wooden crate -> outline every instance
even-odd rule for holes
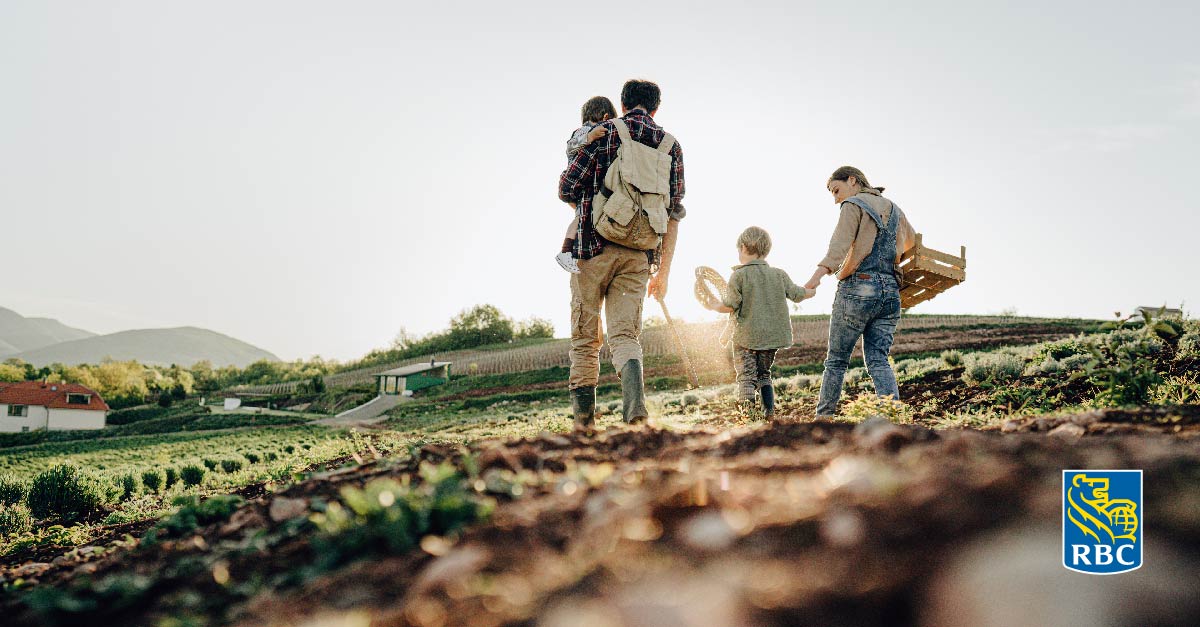
[[[965,280],[965,246],[960,247],[960,256],[955,256],[925,247],[922,242],[922,235],[918,233],[915,238],[915,245],[903,255],[898,265],[903,275],[904,283],[900,292],[902,308],[906,309],[930,299]]]

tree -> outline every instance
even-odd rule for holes
[[[554,337],[554,326],[549,320],[536,317],[531,317],[517,325],[516,337],[519,339],[524,339],[545,338],[549,339]]]
[[[25,380],[25,369],[11,364],[5,363],[0,365],[0,382],[19,382]]]
[[[514,336],[513,323],[496,306],[485,304],[476,306],[459,314],[451,321],[449,332],[452,345],[450,349],[467,348],[511,341]]]
[[[166,408],[170,407],[173,403],[173,399],[169,391],[164,391],[159,394],[158,400],[158,405],[161,407]]]

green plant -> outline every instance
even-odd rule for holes
[[[206,474],[206,470],[204,466],[200,466],[193,464],[189,464],[182,467],[180,471],[180,477],[184,484],[188,486],[197,486],[203,483]]]
[[[942,352],[940,357],[945,364],[950,367],[955,368],[963,365],[964,358],[962,351],[951,349]]]
[[[249,464],[255,464],[259,463],[262,458],[259,454],[252,452],[248,452],[244,454],[244,456]]]
[[[391,479],[378,479],[367,484],[363,489],[346,488],[341,491],[342,503],[331,502],[325,510],[310,517],[320,531],[313,541],[321,568],[328,568],[380,549],[395,553],[409,551],[426,535],[447,535],[489,515],[493,504],[479,497],[464,478],[450,465],[434,466],[425,462],[420,468],[421,482],[415,486],[405,486]]]
[[[106,480],[86,472],[71,464],[60,464],[50,468],[35,477],[30,487],[28,502],[32,514],[39,518],[57,516],[68,522],[73,522],[81,519],[107,505],[114,503],[120,494],[116,487]]]
[[[163,487],[165,478],[163,470],[155,469],[151,469],[142,472],[141,476],[142,484],[148,491],[157,492]]]
[[[847,402],[841,412],[844,417],[853,421],[858,422],[873,416],[882,416],[893,422],[900,423],[913,423],[913,411],[911,407],[899,400],[891,397],[884,397],[868,392],[864,392]]]
[[[1102,361],[1103,357],[1096,350],[1096,360],[1102,364],[1087,373],[1093,383],[1101,389],[1093,402],[1098,405],[1115,405],[1120,406],[1145,404],[1149,402],[1151,390],[1164,380],[1155,369],[1152,361],[1143,357],[1144,344],[1130,342],[1120,344],[1114,349],[1112,358]]]
[[[27,483],[9,474],[0,475],[0,504],[15,504],[25,502],[29,491],[29,487]]]
[[[1177,344],[1177,357],[1183,358],[1186,357],[1200,357],[1200,332],[1190,331],[1181,336]]]
[[[173,404],[174,400],[170,392],[168,391],[164,391],[159,394],[157,401],[158,405],[163,408],[169,408]]]
[[[135,474],[131,473],[122,474],[118,479],[118,484],[122,491],[120,499],[127,500],[137,494],[139,486],[139,479]]]
[[[183,536],[201,527],[228,519],[244,501],[241,497],[234,495],[216,495],[202,501],[196,496],[181,496],[173,500],[173,505],[179,507],[176,511],[160,520],[142,539],[142,545],[150,545],[161,539]]]
[[[219,461],[209,458],[203,458],[202,462],[205,468],[206,468],[210,471],[215,471]]]
[[[0,504],[0,536],[15,533],[19,534],[28,532],[32,527],[32,516],[29,507],[22,503],[14,503],[10,504]]]
[[[1048,376],[1060,373],[1063,369],[1063,364],[1052,356],[1046,356],[1044,360],[1032,362],[1025,367],[1024,376]]]
[[[964,360],[965,368],[962,378],[967,384],[978,385],[982,383],[991,383],[996,384],[1008,382],[1017,378],[1023,373],[1025,365],[1024,359],[1011,353],[998,352],[994,353],[971,354],[966,356]]]
[[[179,480],[179,470],[173,466],[167,466],[164,470],[164,488],[169,489],[175,485]]]
[[[1152,403],[1162,405],[1189,405],[1200,404],[1200,375],[1194,372],[1189,375],[1169,376],[1150,390],[1150,399]]]
[[[243,463],[242,459],[232,458],[221,460],[220,464],[222,471],[228,474],[243,469]]]

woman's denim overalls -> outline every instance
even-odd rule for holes
[[[866,366],[878,395],[899,398],[895,375],[888,359],[900,313],[899,283],[895,267],[897,234],[900,211],[893,202],[887,223],[864,201],[853,197],[847,200],[859,207],[876,223],[878,230],[872,250],[851,276],[839,282],[830,321],[828,349],[816,415],[831,416],[835,414],[850,356],[860,335],[863,339]]]

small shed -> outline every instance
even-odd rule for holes
[[[415,391],[449,382],[452,362],[439,362],[430,360],[430,362],[410,365],[389,370],[376,374],[379,395],[404,395],[405,391]]]

